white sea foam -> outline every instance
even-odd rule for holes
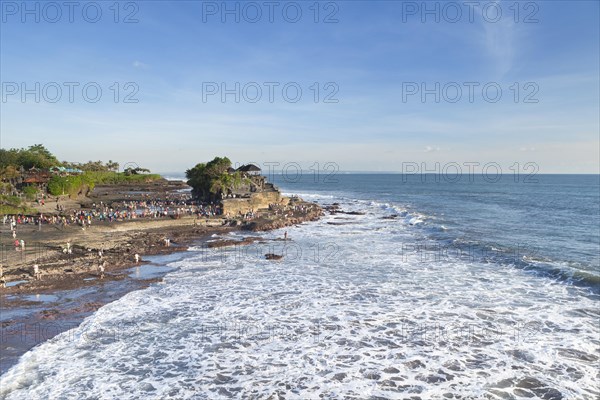
[[[164,284],[133,292],[99,310],[80,326],[33,349],[2,377],[0,396],[7,399],[166,399],[267,398],[278,393],[291,399],[334,398],[408,398],[438,399],[450,394],[463,398],[517,398],[557,390],[565,398],[597,398],[598,338],[597,303],[579,289],[505,265],[462,259],[415,247],[415,228],[398,219],[381,219],[390,213],[377,204],[355,203],[341,204],[345,210],[366,211],[365,215],[327,215],[320,222],[287,229],[291,241],[247,246],[242,249],[192,249],[186,258],[169,265],[179,268],[165,277]],[[266,251],[284,255],[283,260],[274,262],[263,259]],[[266,232],[265,238],[281,237],[282,232]],[[329,225],[343,220],[348,225]]]
[[[332,195],[328,195],[317,193],[298,193],[286,192],[282,192],[283,195],[289,197],[294,196],[298,196],[306,200],[325,200],[323,201],[332,200],[336,198],[336,197]]]

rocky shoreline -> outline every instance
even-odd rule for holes
[[[99,264],[105,264],[104,279],[112,279],[119,271],[136,265],[135,255],[144,256],[170,253],[186,250],[191,243],[204,240],[214,235],[222,235],[232,231],[255,232],[274,230],[319,219],[324,211],[316,204],[294,199],[294,208],[284,214],[268,210],[261,210],[258,215],[250,220],[220,216],[201,218],[190,215],[184,215],[177,218],[145,219],[136,219],[124,221],[95,223],[83,231],[77,225],[64,227],[27,225],[19,226],[19,235],[27,244],[26,251],[17,252],[11,244],[3,244],[1,261],[3,277],[7,283],[5,288],[0,288],[0,295],[37,292],[42,293],[53,290],[69,289],[83,283],[85,278],[100,278]],[[164,195],[154,185],[146,187],[113,187],[111,193],[106,187],[96,190],[95,196],[79,200],[78,207],[88,206],[95,201],[121,200],[123,193],[141,193],[145,190],[153,195]],[[172,192],[181,191],[185,184],[175,185],[171,182],[167,190]],[[39,265],[41,279],[36,281],[33,268],[35,264]],[[8,236],[8,226],[3,226],[3,237]],[[70,246],[70,254],[65,254],[65,246]],[[135,197],[127,196],[128,201]]]
[[[75,327],[85,318],[104,305],[115,300],[133,290],[138,290],[161,280],[165,272],[152,263],[153,258],[185,251],[192,245],[204,245],[207,249],[231,246],[247,245],[263,241],[251,233],[277,229],[319,219],[324,212],[318,205],[297,199],[295,203],[301,211],[293,210],[283,215],[265,210],[252,220],[230,219],[219,216],[200,219],[194,216],[183,216],[177,219],[137,220],[94,224],[90,229],[82,230],[76,226],[68,226],[61,229],[44,225],[41,230],[36,226],[21,227],[18,232],[28,244],[28,251],[21,254],[13,249],[5,250],[3,271],[7,286],[0,289],[0,350],[3,355],[0,366],[2,372],[15,363],[19,356],[34,346],[47,340],[59,333]],[[146,266],[152,271],[149,277],[131,278],[132,271]],[[238,240],[231,240],[222,236],[232,231],[249,233]],[[38,264],[42,278],[36,281],[33,269],[33,264]],[[68,241],[72,243],[70,254],[64,253],[64,244]],[[264,254],[267,259],[276,260],[282,258],[273,254]],[[109,196],[118,197],[99,190],[104,200]],[[106,266],[103,273],[98,269],[101,263]],[[140,256],[139,262],[134,259],[136,254]],[[86,203],[90,203],[93,199],[86,199]],[[122,189],[131,192],[133,188]],[[182,189],[176,186],[173,190]]]

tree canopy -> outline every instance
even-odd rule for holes
[[[30,169],[34,167],[42,169],[47,169],[56,165],[62,165],[54,155],[42,144],[36,144],[25,149],[0,149],[0,169],[4,169],[10,166],[12,166],[18,169],[22,167],[25,169]]]
[[[119,167],[119,163],[111,160],[105,163],[101,161],[89,161],[83,164],[65,161],[61,162],[44,145],[36,144],[26,148],[14,149],[0,149],[0,177],[5,179],[13,177],[22,168],[27,171],[33,167],[40,169],[48,169],[55,166],[60,166],[68,168],[80,169],[86,172],[118,172]],[[128,174],[134,174],[150,172],[147,168],[130,168]]]
[[[187,182],[192,188],[192,195],[205,201],[212,201],[217,199],[228,191],[237,187],[243,182],[243,178],[239,172],[229,173],[228,171],[232,164],[230,160],[226,157],[216,157],[208,163],[199,163],[194,167],[186,171]]]
[[[67,194],[75,195],[83,190],[92,189],[95,184],[117,184],[135,182],[149,181],[160,179],[160,175],[150,173],[148,169],[139,167],[133,168],[126,168],[123,173],[118,173],[119,163],[110,160],[105,163],[101,161],[90,161],[83,163],[60,162],[43,144],[36,144],[27,148],[15,149],[0,149],[0,193],[10,193],[15,190],[26,191],[22,186],[22,178],[27,176],[27,171],[33,167],[46,171],[53,167],[62,167],[80,170],[75,175],[65,174],[53,175],[48,181],[47,189],[50,194],[57,195]]]

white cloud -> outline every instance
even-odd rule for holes
[[[476,18],[475,21],[479,21],[482,29],[482,34],[479,39],[482,46],[489,57],[490,61],[499,77],[500,78],[509,73],[512,68],[516,54],[517,33],[515,24],[508,8],[511,3],[496,1],[486,3],[483,7],[478,5],[474,6]]]
[[[136,60],[132,63],[133,67],[138,68],[144,69],[148,67],[148,65],[140,61]]]

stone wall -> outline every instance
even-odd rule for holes
[[[248,198],[235,198],[225,199],[222,201],[223,207],[223,214],[232,217],[237,216],[240,212],[243,214],[252,210],[256,211],[260,209],[268,209],[270,203],[287,205],[289,201],[288,197],[283,196],[277,191],[273,191],[271,192],[264,192],[254,193]]]

